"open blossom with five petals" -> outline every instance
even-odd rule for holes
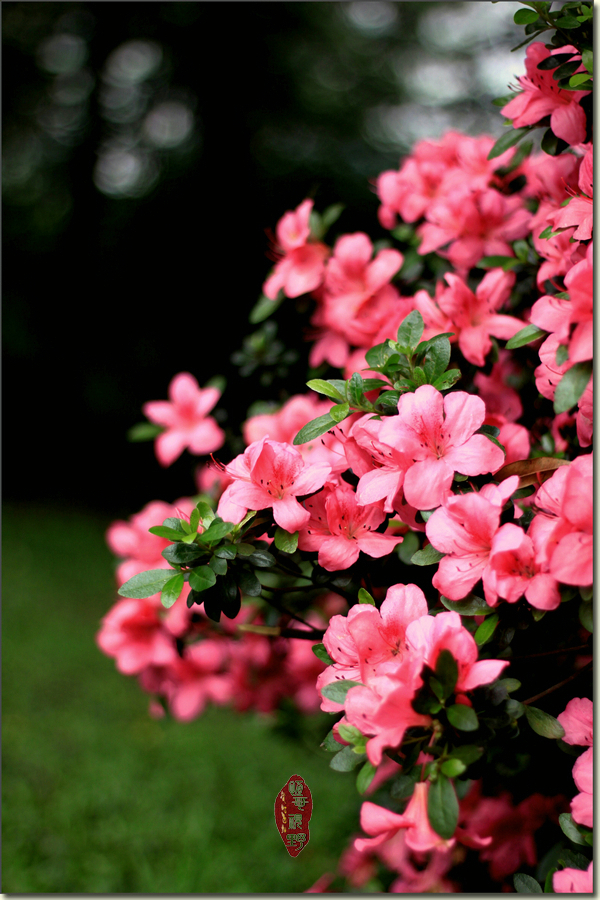
[[[509,663],[507,660],[478,660],[478,649],[472,634],[462,625],[459,613],[448,611],[434,616],[423,616],[409,624],[406,631],[406,641],[409,648],[421,655],[422,661],[434,671],[440,651],[448,649],[456,661],[458,667],[457,692],[466,692],[495,680]]]
[[[304,526],[310,518],[310,513],[302,507],[296,498],[320,490],[332,470],[328,465],[307,465],[296,448],[287,443],[272,441],[265,437],[259,441],[253,442],[245,451],[225,467],[234,480],[225,490],[219,502],[218,515],[235,524],[241,522],[248,510],[272,509],[275,522],[291,534]]]
[[[575,194],[566,206],[565,205],[548,217],[554,229],[559,229],[575,227],[575,231],[571,235],[574,239],[581,241],[591,239],[593,227],[593,149],[591,145],[582,161],[579,173],[579,193]]]
[[[404,537],[377,533],[376,529],[385,520],[385,514],[378,506],[372,505],[365,507],[359,505],[355,493],[349,485],[342,483],[336,486],[330,485],[326,490],[305,502],[308,518],[299,536],[299,546],[301,550],[318,551],[319,565],[331,572],[350,567],[358,559],[360,550],[375,559],[387,555],[402,541]]]
[[[360,477],[356,492],[357,502],[361,505],[367,505],[384,501],[383,510],[392,513],[397,496],[401,490],[405,472],[412,463],[410,457],[395,447],[386,444],[379,440],[379,436],[383,422],[367,415],[358,420],[353,426],[344,445],[346,458],[355,475]]]
[[[404,478],[404,495],[409,504],[420,510],[433,509],[448,499],[455,471],[467,475],[476,475],[497,471],[504,463],[504,452],[482,434],[475,433],[485,421],[485,403],[479,397],[459,391],[444,396],[431,385],[422,385],[413,393],[408,393],[400,397],[398,403],[398,415],[391,417],[384,422],[379,435],[381,441],[400,449],[413,461]]]
[[[489,561],[483,576],[486,600],[489,605],[495,606],[499,596],[511,603],[516,602],[523,594],[530,604],[536,608],[544,610],[556,609],[560,604],[561,600],[557,581],[548,571],[544,571],[537,558],[533,541],[519,526],[506,522],[493,537]]]
[[[314,202],[308,198],[293,211],[287,211],[277,224],[275,254],[282,257],[277,261],[273,271],[263,284],[263,292],[270,300],[275,300],[280,289],[288,297],[293,298],[317,289],[323,280],[326,259],[330,249],[320,242],[309,242],[310,234],[310,215]]]
[[[586,115],[580,104],[581,99],[587,95],[590,91],[564,90],[559,88],[551,70],[539,70],[538,63],[552,55],[570,53],[574,56],[578,53],[575,47],[568,45],[549,51],[542,42],[533,42],[528,46],[525,64],[527,74],[518,79],[523,90],[501,109],[502,114],[510,118],[515,128],[536,124],[544,117],[550,115],[550,126],[554,134],[571,145],[582,143],[586,137]]]
[[[144,415],[152,422],[166,427],[166,431],[157,437],[155,445],[156,455],[161,465],[166,467],[172,464],[187,447],[194,455],[206,455],[218,449],[224,444],[225,435],[214,419],[206,415],[214,406],[222,393],[215,387],[200,389],[197,381],[191,374],[183,372],[175,376],[168,387],[169,401],[153,401],[145,403],[143,407]]]
[[[500,526],[500,517],[504,503],[518,487],[519,479],[516,475],[506,479],[499,485],[485,485],[479,493],[471,493],[449,497],[444,506],[435,511],[426,524],[426,534],[434,548],[446,554],[441,560],[432,581],[433,586],[451,600],[463,599],[482,576],[488,564],[493,538]]]

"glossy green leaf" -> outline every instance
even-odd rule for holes
[[[593,51],[590,49],[584,49],[582,52],[582,62],[584,66],[587,70],[589,74],[593,75]]]
[[[515,349],[533,342],[543,337],[546,337],[548,333],[542,329],[530,324],[525,327],[518,332],[507,342],[506,347],[508,349]]]
[[[274,566],[276,561],[274,556],[266,550],[256,549],[254,551],[247,559],[253,566],[261,568],[268,568]]]
[[[442,838],[449,839],[453,836],[458,823],[459,809],[458,800],[452,783],[445,775],[440,774],[435,782],[430,784],[428,795],[428,805],[427,809],[429,822],[433,830]]]
[[[208,565],[195,568],[190,571],[189,578],[190,585],[194,591],[200,593],[213,586],[216,582],[216,575],[212,568],[211,569]]]
[[[283,290],[280,290],[275,300],[270,299],[264,295],[261,296],[251,311],[249,317],[250,324],[258,324],[268,318],[276,311],[283,301],[285,297]]]
[[[209,527],[204,531],[200,537],[202,543],[212,542],[217,542],[227,535],[230,534],[234,526],[232,522],[226,522],[217,517],[216,517]]]
[[[356,783],[356,787],[359,794],[364,794],[370,785],[376,773],[376,767],[374,766],[367,760],[358,773]]]
[[[160,526],[154,526],[147,530],[152,534],[171,541],[179,541],[183,539],[185,533],[162,525]]]
[[[541,710],[531,706],[526,706],[525,711],[527,720],[532,730],[541,736],[546,738],[555,740],[564,737],[565,733],[564,729],[558,720],[549,714]]]
[[[345,772],[351,771],[362,762],[366,759],[364,754],[355,754],[351,746],[345,746],[330,760],[330,767],[336,771]]]
[[[582,625],[588,632],[593,633],[593,604],[590,602],[582,602],[579,607],[578,616],[579,616],[579,620]]]
[[[328,412],[308,423],[300,430],[293,440],[293,444],[297,446],[311,441],[315,439],[330,430],[335,426],[336,422]]]
[[[319,643],[312,646],[312,651],[316,657],[327,665],[332,665],[333,661],[330,657],[323,643]]]
[[[161,554],[169,563],[177,565],[187,565],[191,562],[205,555],[207,551],[194,543],[190,544],[179,542],[164,549]]]
[[[444,700],[451,696],[454,691],[458,677],[458,666],[456,661],[451,652],[447,649],[442,649],[439,654],[435,667],[435,675],[442,689],[442,694],[439,699]]]
[[[448,610],[457,612],[462,616],[470,616],[487,615],[492,614],[494,610],[488,606],[484,599],[470,593],[466,598],[457,601],[453,601],[440,594],[440,599],[442,603]]]
[[[570,813],[561,813],[559,816],[559,824],[563,832],[569,840],[578,845],[586,845],[586,841],[584,836],[579,829],[577,825],[574,821]]]
[[[581,397],[589,382],[592,372],[592,366],[591,362],[580,362],[571,367],[562,377],[556,388],[554,400],[554,412],[557,414],[567,411],[573,407]]]
[[[467,767],[460,759],[452,758],[443,762],[440,768],[443,774],[451,778],[459,776],[465,772]]]
[[[401,351],[409,356],[417,348],[424,330],[424,322],[421,313],[417,310],[413,310],[401,323],[397,333],[397,342]]]
[[[512,129],[504,133],[495,143],[488,155],[488,160],[491,160],[499,156],[511,147],[517,144],[531,129],[529,126],[527,127]]]
[[[358,373],[353,373],[353,374],[348,383],[348,396],[350,404],[355,407],[360,407],[364,400],[364,384],[362,376]]]
[[[458,730],[467,732],[477,730],[479,726],[478,718],[475,712],[471,707],[461,704],[456,704],[447,708],[446,711],[449,723]]]
[[[172,569],[156,569],[140,573],[134,576],[122,585],[118,590],[119,595],[127,598],[140,599],[146,598],[160,592],[168,581],[174,578]]]
[[[360,588],[358,592],[358,598],[360,604],[367,604],[375,606],[375,601],[371,594],[366,590],[364,588]]]
[[[159,435],[165,431],[165,427],[148,422],[142,422],[131,427],[127,432],[126,438],[130,442],[141,442],[153,440]]]
[[[349,404],[345,402],[333,406],[329,412],[330,417],[335,423],[339,423],[350,415],[350,411]]]
[[[490,640],[499,622],[499,618],[497,614],[493,614],[480,625],[475,633],[474,638],[478,646],[482,646]]]
[[[161,592],[161,604],[168,609],[177,601],[183,589],[184,581],[184,577],[183,573],[179,573],[166,582]]]
[[[294,553],[298,545],[298,532],[291,534],[279,526],[275,531],[274,542],[277,549],[288,554]]]
[[[362,686],[362,683],[351,680],[342,680],[340,679],[325,685],[321,690],[321,694],[328,699],[339,704],[343,704],[347,693],[351,689],[356,686]]]
[[[539,17],[537,11],[530,9],[520,9],[515,12],[514,16],[514,20],[515,24],[522,25],[529,24],[537,21],[538,17]]]
[[[208,564],[218,577],[219,576],[224,575],[227,571],[227,562],[225,559],[215,556],[214,556],[209,560]]]
[[[461,371],[458,369],[450,369],[433,382],[433,386],[440,391],[446,390],[452,387],[461,376]]]
[[[525,893],[529,894],[534,893],[543,893],[542,888],[538,882],[532,877],[526,874],[518,873],[514,875],[513,880],[515,891],[519,893]]]
[[[313,379],[306,383],[310,389],[321,394],[323,394],[337,401],[343,401],[345,398],[345,393],[340,392],[336,387],[326,380],[318,379]]]
[[[446,554],[443,553],[435,549],[432,544],[428,544],[428,545],[414,554],[411,561],[414,565],[423,566],[427,566],[437,564]]]

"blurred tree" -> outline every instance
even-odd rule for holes
[[[15,499],[49,499],[128,515],[158,493],[165,501],[193,488],[188,457],[161,473],[149,445],[127,445],[125,434],[145,400],[164,398],[169,380],[177,371],[190,370],[203,382],[218,372],[230,378],[223,402],[234,425],[257,395],[280,399],[282,390],[302,391],[306,363],[302,355],[283,383],[276,377],[267,391],[249,391],[228,359],[250,329],[247,318],[269,267],[264,229],[273,227],[282,213],[311,194],[318,209],[342,199],[347,205],[339,229],[355,231],[368,215],[375,224],[377,201],[368,183],[383,169],[393,167],[419,136],[437,137],[450,126],[475,133],[500,127],[489,98],[505,92],[507,51],[520,31],[511,21],[517,4],[357,1],[345,3],[169,3],[5,2],[2,6],[4,53],[4,324],[7,434],[5,496]],[[278,327],[284,344],[297,343],[298,321],[284,316]],[[522,57],[516,54],[512,69],[518,74]]]

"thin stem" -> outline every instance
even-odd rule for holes
[[[579,646],[558,649],[531,654],[515,656],[511,657],[511,662],[518,660],[535,658],[572,652],[584,649],[590,649],[588,644],[578,645]]]
[[[561,682],[556,684],[536,695],[522,702],[524,705],[528,705],[559,689],[577,677],[588,669],[594,663],[591,660],[590,662]]]

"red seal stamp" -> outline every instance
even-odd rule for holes
[[[313,804],[310,790],[301,776],[297,775],[292,775],[284,787],[279,791],[275,801],[275,818],[278,829],[284,844],[290,856],[296,857],[308,843],[310,838],[309,827]]]

